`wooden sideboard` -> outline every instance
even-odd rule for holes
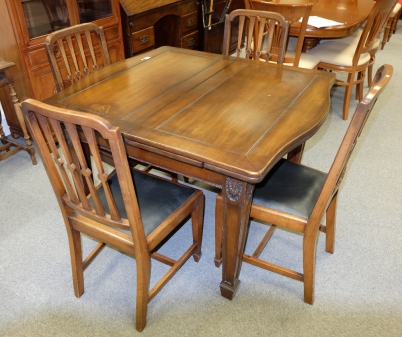
[[[127,58],[164,45],[189,49],[199,49],[199,27],[198,0],[148,0],[144,1],[136,0],[120,0],[121,6],[123,35],[124,33],[125,53]]]
[[[54,94],[55,85],[45,50],[44,45],[47,34],[51,31],[85,22],[94,22],[104,28],[110,55],[112,63],[124,59],[124,46],[121,25],[119,0],[0,0],[0,7],[1,18],[0,23],[0,57],[16,63],[11,71],[15,82],[15,89],[20,100],[30,97],[40,100],[47,98]],[[16,138],[24,135],[15,113],[8,89],[3,87],[0,91],[0,100],[3,107],[7,122],[10,127],[11,135]],[[53,12],[47,8],[48,4],[58,4],[57,12]],[[53,15],[65,15],[61,20],[55,19]]]

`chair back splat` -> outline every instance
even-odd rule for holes
[[[303,48],[305,35],[308,21],[313,5],[312,3],[300,4],[281,4],[260,0],[250,0],[249,3],[252,9],[274,12],[283,15],[287,21],[289,21],[290,25],[297,22],[301,19],[299,34],[297,37],[288,37],[284,63],[297,67],[307,68],[311,69],[315,68],[319,62],[319,59],[313,58],[308,54],[303,52]]]
[[[201,255],[201,248],[203,224],[204,198],[202,191],[198,190],[130,168],[122,136],[120,129],[99,116],[54,107],[28,98],[21,105],[28,127],[37,147],[61,210],[65,225],[69,242],[73,281],[75,296],[80,297],[84,292],[84,270],[107,244],[136,259],[137,281],[136,330],[141,331],[145,328],[148,302],[155,296],[192,255],[197,263]],[[181,257],[177,260],[161,254],[157,250],[191,217],[192,224],[188,247],[184,242],[184,247],[174,247],[178,251],[183,250]],[[165,274],[150,290],[151,257],[171,267]],[[82,256],[81,233],[99,243],[84,260]],[[110,150],[113,166],[106,165],[102,160],[102,152],[106,149]]]
[[[223,55],[229,55],[230,47],[230,40],[233,22],[238,22],[238,28],[237,45],[235,53],[237,57],[242,57],[259,62],[262,60],[275,62],[282,65],[284,60],[289,28],[289,24],[281,14],[270,12],[245,9],[238,9],[226,15],[223,44]]]
[[[243,261],[304,283],[304,301],[310,304],[314,303],[314,287],[316,256],[316,249],[319,231],[325,232],[326,238],[326,252],[334,253],[335,231],[335,218],[338,190],[344,176],[347,163],[366,122],[380,94],[392,77],[393,68],[389,65],[384,65],[379,69],[367,94],[358,105],[328,173],[322,172],[310,167],[287,160],[282,159],[275,165],[262,182],[256,185],[253,198],[249,217],[271,226],[253,254],[243,254]],[[272,263],[260,258],[261,253],[277,228],[286,228],[290,233],[295,232],[303,235],[302,255],[303,259],[303,272],[297,271]],[[222,197],[218,194],[216,212],[216,251],[215,264],[219,267],[221,259],[222,229]],[[325,225],[321,224],[324,215],[326,216]]]
[[[45,47],[56,85],[56,92],[60,92],[67,87],[83,78],[85,76],[103,67],[111,64],[109,53],[103,28],[93,23],[85,23],[52,32],[46,39]]]

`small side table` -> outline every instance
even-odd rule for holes
[[[21,110],[19,105],[19,101],[15,92],[13,79],[12,74],[10,71],[10,67],[16,65],[12,62],[6,61],[0,58],[0,86],[7,84],[9,88],[12,101],[13,102],[17,117],[22,128],[25,140],[27,145],[26,146],[20,143],[6,137],[3,131],[1,124],[1,113],[0,116],[0,140],[3,145],[0,148],[0,161],[9,157],[19,151],[24,150],[30,155],[33,166],[37,164],[35,153],[35,149],[32,145]]]

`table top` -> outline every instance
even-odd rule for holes
[[[72,86],[46,100],[49,104],[82,111],[87,111],[101,115],[120,128],[126,141],[132,141],[139,146],[173,157],[181,161],[251,183],[259,182],[274,164],[285,154],[311,137],[324,121],[330,106],[330,89],[334,83],[335,75],[330,73],[252,62],[242,59],[213,54],[170,47],[162,47],[147,53],[111,65],[94,73]]]
[[[341,26],[337,26],[322,28],[316,28],[308,25],[305,37],[310,38],[340,38],[350,35],[359,27],[364,23],[374,5],[374,0],[273,0],[270,2],[285,4],[296,4],[313,3],[313,7],[310,16],[317,16],[338,22],[345,23]],[[298,36],[299,24],[291,25],[289,34],[293,36]]]

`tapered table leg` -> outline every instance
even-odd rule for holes
[[[229,299],[233,298],[237,290],[240,283],[239,276],[241,268],[244,249],[248,228],[248,222],[253,191],[255,186],[232,178],[227,178],[226,183],[222,190],[223,204],[223,236],[222,259],[222,281],[220,285],[221,295]]]

